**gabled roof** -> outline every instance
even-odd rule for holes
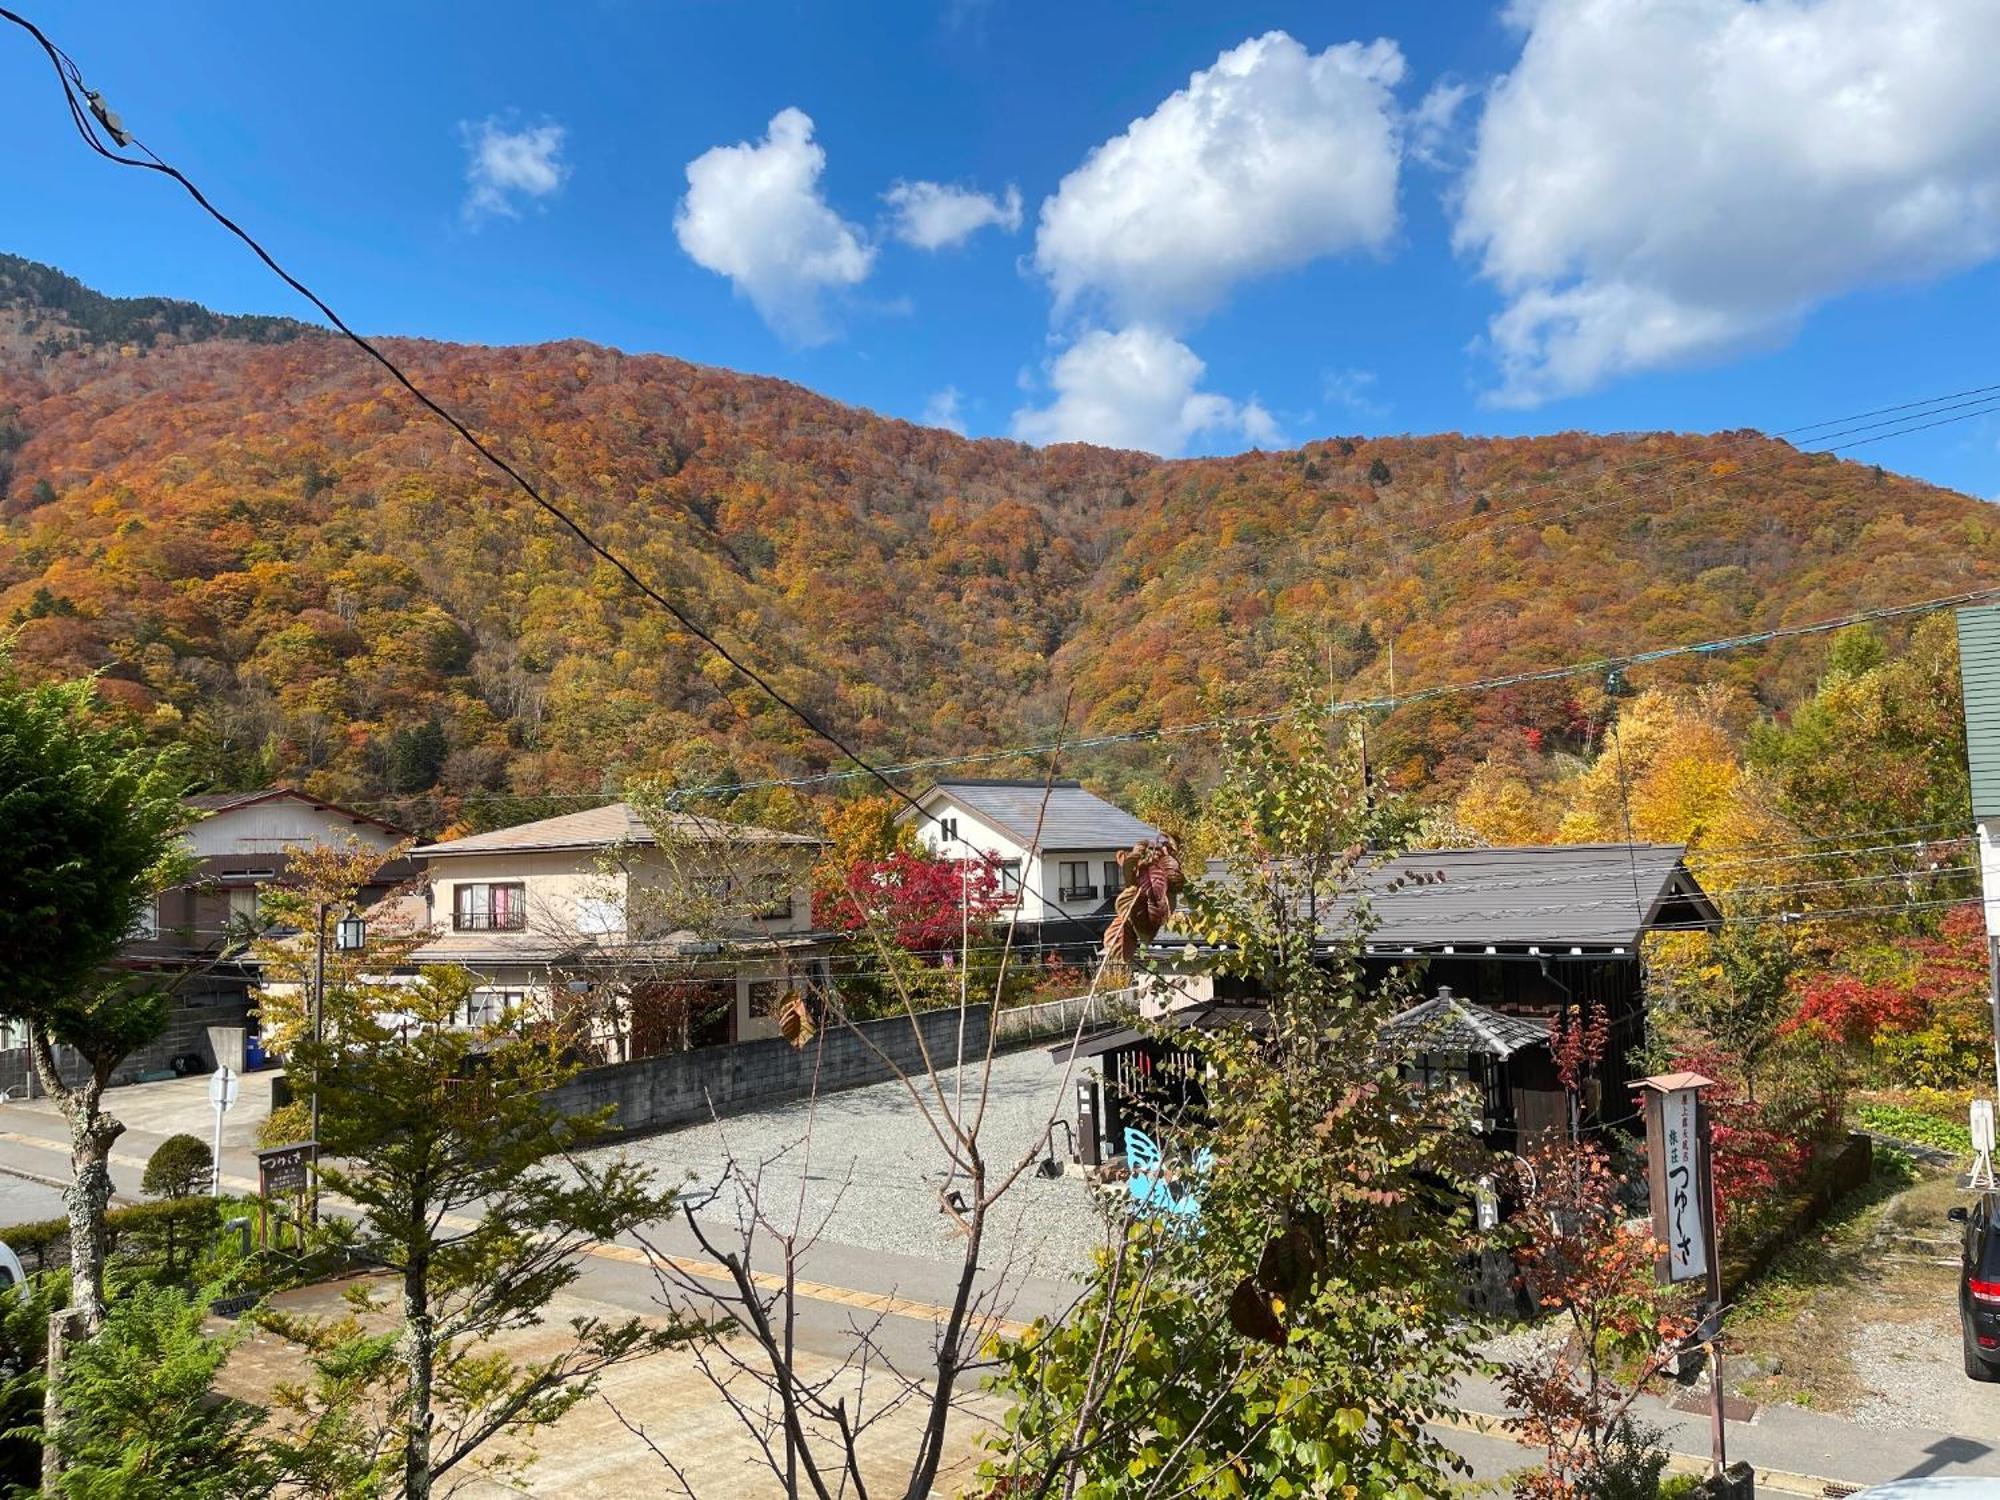
[[[654,828],[627,803],[616,803],[429,845],[413,851],[417,858],[478,854],[601,849],[623,845],[650,846],[657,842]],[[822,841],[812,836],[738,824],[686,814],[668,814],[664,817],[677,836],[692,842],[725,845],[777,845],[817,847]]]
[[[1425,1051],[1475,1053],[1503,1060],[1528,1047],[1549,1042],[1549,1026],[1531,1018],[1506,1014],[1459,998],[1444,986],[1434,998],[1421,1002],[1390,1019],[1383,1027],[1384,1038]]]
[[[1376,927],[1367,940],[1371,948],[1583,947],[1636,949],[1640,935],[1649,930],[1710,928],[1721,916],[1686,867],[1684,845],[1623,843],[1512,847],[1414,852],[1399,856],[1369,871],[1365,882]],[[1325,925],[1336,928],[1350,913],[1336,909]]]
[[[1158,841],[1161,831],[1083,788],[1076,780],[962,780],[938,781],[917,800],[923,804],[942,793],[1025,847],[1038,847],[1043,853],[1128,847],[1143,840]],[[916,812],[906,809],[899,819],[907,822]]]
[[[1648,931],[1712,928],[1721,915],[1685,866],[1685,845],[1622,843],[1421,851],[1404,854],[1366,868],[1360,876],[1374,926],[1365,939],[1370,952],[1435,952],[1445,949],[1474,956],[1484,950],[1620,949],[1635,956],[1640,935]],[[1355,902],[1344,899],[1319,915],[1321,934],[1326,941],[1349,936]],[[1205,880],[1229,879],[1226,867],[1212,860]],[[1186,942],[1170,932],[1154,945],[1163,948]]]
[[[294,787],[280,786],[251,791],[191,794],[182,799],[185,804],[209,816],[272,801],[296,801],[316,811],[330,813],[354,823],[370,825],[401,837],[409,836],[409,830],[368,814],[311,796]]]

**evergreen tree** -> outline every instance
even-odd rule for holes
[[[426,1500],[439,1476],[479,1468],[503,1473],[526,1460],[483,1453],[490,1440],[547,1425],[590,1394],[602,1370],[683,1338],[681,1329],[579,1318],[565,1347],[519,1363],[492,1344],[497,1335],[539,1324],[552,1299],[575,1280],[583,1248],[665,1217],[674,1203],[647,1172],[620,1159],[598,1168],[573,1155],[605,1136],[605,1116],[560,1116],[543,1095],[574,1071],[506,1030],[459,1025],[472,982],[464,971],[434,968],[400,991],[396,1014],[349,1012],[336,1042],[299,1041],[292,1054],[299,1082],[321,1093],[325,1188],[350,1202],[355,1217],[332,1221],[328,1231],[362,1262],[387,1270],[397,1283],[399,1319],[392,1337],[364,1332],[355,1322],[276,1321],[313,1351],[318,1376],[310,1386],[280,1395],[304,1436],[296,1453],[352,1474],[394,1474],[408,1500]],[[356,1397],[375,1417],[356,1420]]]

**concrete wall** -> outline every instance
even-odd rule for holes
[[[823,1094],[881,1082],[894,1076],[862,1038],[908,1073],[923,1068],[919,1033],[934,1062],[948,1063],[956,1054],[959,1015],[955,1008],[922,1013],[915,1019],[894,1017],[829,1028],[805,1048],[795,1049],[779,1037],[700,1049],[589,1069],[551,1093],[552,1103],[567,1113],[586,1113],[611,1107],[615,1126],[631,1130],[660,1129],[803,1097],[816,1085]],[[983,1053],[986,1037],[986,1014],[978,1010],[966,1017],[966,1050],[969,1057]]]
[[[174,1000],[163,1036],[123,1060],[112,1079],[114,1085],[137,1081],[141,1073],[169,1068],[174,1057],[197,1053],[203,1060],[202,1072],[212,1072],[217,1063],[207,1036],[209,1025],[245,1027],[250,1006],[247,990],[206,995],[186,1001]],[[22,1046],[0,1048],[0,1089],[17,1098],[26,1094],[30,1067],[27,1048]],[[66,1081],[80,1081],[86,1071],[73,1052],[59,1048],[59,1062]],[[37,1080],[33,1092],[39,1096],[42,1090]]]

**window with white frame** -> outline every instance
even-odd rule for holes
[[[126,935],[127,940],[148,941],[158,939],[160,928],[158,897],[147,899],[135,915],[133,923]]]
[[[479,988],[470,992],[460,1013],[455,1019],[463,1026],[476,1029],[498,1025],[511,1014],[518,1013],[523,1006],[525,995],[523,991],[489,988]]]
[[[22,1020],[0,1020],[0,1051],[10,1051],[26,1049],[27,1044],[27,1023]]]

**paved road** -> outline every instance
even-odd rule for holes
[[[799,1346],[834,1359],[852,1349],[856,1327],[869,1328],[902,1369],[924,1367],[956,1272],[949,1229],[935,1208],[935,1189],[907,1190],[922,1131],[896,1085],[838,1095],[820,1106],[827,1125],[812,1165],[782,1180],[800,1188],[825,1230],[800,1265]],[[1730,1424],[1731,1453],[1777,1474],[1771,1488],[1797,1487],[1796,1475],[1866,1484],[1917,1474],[2000,1475],[2000,1443],[1918,1428],[1869,1427],[1787,1407],[1769,1407],[1748,1424]],[[1080,1183],[1028,1178],[1023,1205],[982,1269],[982,1287],[995,1291],[1003,1314],[1020,1321],[1063,1306],[1071,1294],[1060,1264],[1087,1246],[1089,1203]],[[52,1111],[0,1104],[0,1213],[18,1201],[16,1219],[50,1217],[61,1208],[55,1190],[4,1175],[7,1167],[57,1179],[67,1175],[67,1132]],[[114,1180],[134,1189],[147,1157],[168,1134],[213,1120],[192,1080],[114,1090],[109,1107],[133,1125],[113,1153]],[[587,1258],[577,1294],[632,1311],[657,1312],[658,1283],[641,1249],[629,1243],[600,1246]],[[1044,1094],[1061,1083],[1039,1052],[1005,1058],[992,1107],[998,1140],[1038,1127]],[[647,1160],[676,1178],[687,1171],[711,1183],[719,1160],[712,1131],[697,1128],[634,1142]],[[1447,1436],[1484,1477],[1497,1477],[1533,1458],[1504,1437],[1458,1427]],[[1689,1463],[1708,1453],[1707,1420],[1647,1399],[1639,1410]],[[798,1110],[780,1108],[726,1122],[732,1148],[757,1146],[760,1157],[797,1133]],[[255,1173],[247,1117],[225,1135],[225,1187],[251,1191]],[[673,1222],[648,1237],[700,1274],[714,1262],[683,1222]],[[1460,1392],[1460,1404],[1472,1417],[1504,1411],[1496,1388],[1472,1380]],[[720,1234],[733,1226],[726,1198],[709,1209]]]

